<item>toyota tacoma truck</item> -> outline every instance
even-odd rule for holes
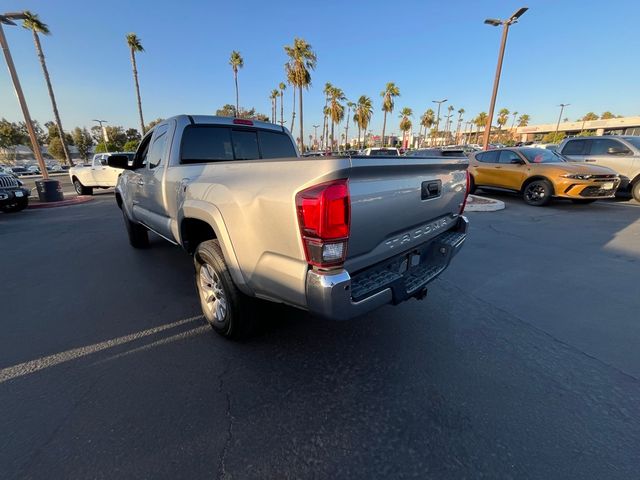
[[[124,170],[117,183],[115,197],[123,217],[130,244],[137,249],[149,246],[149,230],[193,255],[196,287],[205,319],[222,336],[236,338],[249,332],[256,320],[255,305],[258,299],[287,304],[328,319],[350,319],[386,304],[397,304],[408,299],[425,297],[427,284],[443,272],[464,243],[468,224],[463,214],[469,187],[467,158],[443,157],[439,158],[366,156],[301,158],[289,132],[281,126],[257,121],[222,117],[180,115],[159,123],[142,140],[132,162],[126,156],[112,155],[108,160],[110,166]]]
[[[103,189],[115,187],[119,176],[122,172],[122,169],[111,168],[108,164],[108,158],[113,155],[126,156],[130,161],[133,157],[133,153],[126,153],[119,152],[115,153],[103,153],[94,155],[90,165],[84,165],[71,167],[68,172],[72,183],[78,195],[93,195],[93,188],[103,188]]]

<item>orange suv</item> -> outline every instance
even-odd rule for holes
[[[590,203],[601,198],[613,198],[620,183],[619,176],[610,168],[578,163],[571,163],[559,154],[549,149],[522,147],[524,148],[507,148],[471,153],[469,160],[469,170],[471,177],[470,192],[474,192],[476,188],[486,188],[515,191],[521,193],[526,203],[536,206],[546,205],[554,197],[570,198],[574,203]]]

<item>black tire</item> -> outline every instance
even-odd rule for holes
[[[76,178],[74,178],[73,182],[74,188],[78,195],[93,195],[93,187],[86,187]]]
[[[475,182],[474,178],[471,174],[469,177],[469,194],[473,194],[475,193],[477,188]]]
[[[593,203],[598,199],[571,199],[571,201],[575,204],[589,204]]]
[[[232,279],[217,240],[209,240],[199,244],[194,255],[196,288],[199,296],[203,314],[211,327],[219,334],[228,339],[240,339],[250,335],[254,330],[254,304],[255,300],[242,293],[235,285]]]
[[[526,203],[533,206],[543,206],[549,203],[553,194],[553,185],[547,180],[534,180],[526,185],[523,189],[523,198]]]
[[[123,218],[128,235],[130,245],[135,248],[140,249],[147,248],[149,247],[148,230],[144,226],[137,223],[131,221],[128,217],[123,207],[122,209]]]
[[[5,205],[1,207],[0,206],[0,210],[5,213],[15,213],[24,210],[28,205],[28,199],[24,198],[26,199],[16,200],[14,203]]]
[[[640,202],[640,179],[637,179],[631,188],[631,194],[634,199],[639,202]]]

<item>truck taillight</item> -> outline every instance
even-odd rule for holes
[[[462,215],[466,206],[468,196],[470,192],[471,182],[470,174],[468,170],[466,172],[466,189],[464,199],[461,205],[460,209],[459,214]]]
[[[346,257],[347,245],[350,232],[350,202],[348,182],[345,178],[317,185],[296,193],[296,204],[300,229],[306,256],[308,263],[319,268],[337,267],[343,264]]]

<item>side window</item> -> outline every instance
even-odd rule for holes
[[[204,126],[189,126],[183,132],[181,148],[181,163],[185,164],[218,161],[226,161],[233,160],[233,152],[231,140],[231,133],[230,129],[226,127]]]
[[[147,155],[147,163],[150,169],[156,168],[161,163],[167,140],[168,124],[157,126],[155,133],[154,131],[152,142]]]
[[[282,133],[272,132],[261,130],[258,133],[262,158],[268,159],[271,158],[282,158],[295,157],[296,153],[293,144],[288,136]]]
[[[499,163],[502,164],[523,163],[520,157],[516,152],[509,150],[500,151],[499,159]]]
[[[232,135],[234,154],[235,160],[251,160],[260,158],[260,154],[258,146],[257,131],[233,130]]]
[[[498,157],[500,152],[496,151],[487,151],[476,155],[476,159],[481,162],[484,163],[498,163]]]
[[[146,137],[142,139],[134,158],[134,168],[137,169],[146,166],[147,160],[147,156],[149,149],[151,139],[151,135],[147,135]]]
[[[601,138],[599,139],[591,139],[592,143],[590,155],[622,155],[630,153],[627,147],[617,140],[605,138]],[[615,149],[616,153],[610,153],[608,149]]]
[[[564,155],[582,155],[586,154],[587,150],[588,142],[587,140],[569,140],[564,146],[561,153]]]

